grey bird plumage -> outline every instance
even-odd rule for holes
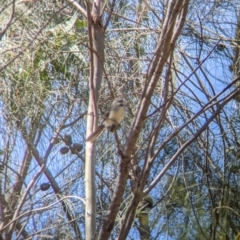
[[[105,113],[104,118],[102,125],[98,126],[96,130],[85,140],[87,141],[94,142],[106,128],[111,132],[115,132],[120,126],[120,124],[122,121],[124,117],[125,113],[124,104],[125,106],[123,98],[115,98],[111,105],[111,108]]]

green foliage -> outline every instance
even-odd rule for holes
[[[85,20],[76,19],[75,25],[77,29],[81,29],[87,27],[87,21]]]

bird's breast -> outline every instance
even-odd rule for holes
[[[110,113],[106,120],[105,118],[104,124],[107,128],[108,127],[112,125],[118,123],[118,124],[123,120],[125,111],[123,107],[120,107],[116,109],[112,109],[110,112]]]

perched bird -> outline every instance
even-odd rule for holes
[[[87,141],[94,142],[106,128],[111,132],[115,132],[120,126],[120,124],[124,117],[125,112],[124,105],[125,107],[124,99],[122,98],[115,98],[112,103],[110,109],[105,113],[102,125],[98,126],[96,130],[85,140]]]

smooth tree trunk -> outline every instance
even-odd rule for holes
[[[100,87],[102,79],[103,72],[104,56],[104,33],[105,31],[102,25],[100,13],[101,11],[101,0],[99,0],[94,2],[92,6],[87,1],[87,11],[88,21],[89,39],[90,65],[90,74],[89,81],[90,91],[88,111],[87,124],[87,137],[96,130],[97,124],[97,109],[99,94]],[[95,238],[96,234],[96,198],[95,175],[95,166],[96,158],[95,143],[90,142],[86,142],[85,172],[85,192],[86,196],[85,219],[85,228],[86,240],[90,240]]]

